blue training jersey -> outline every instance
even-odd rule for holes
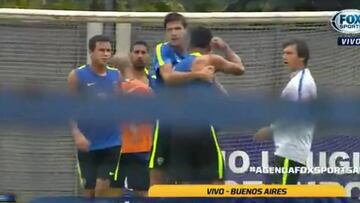
[[[76,69],[75,72],[77,77],[78,85],[78,91],[80,95],[84,96],[95,97],[96,99],[105,100],[114,96],[117,90],[119,81],[120,74],[118,70],[113,68],[107,67],[106,75],[102,76],[98,75],[92,70],[90,65],[85,65]],[[108,148],[121,145],[120,132],[119,125],[116,121],[103,124],[97,124],[93,122],[91,123],[81,120],[77,120],[78,125],[79,129],[90,142],[90,151],[95,150]],[[95,111],[93,115],[97,115]]]
[[[178,102],[182,99],[188,100],[189,99],[198,99],[202,101],[207,98],[211,98],[219,96],[219,91],[215,85],[212,83],[210,83],[199,79],[182,85],[172,87],[172,92],[176,92],[179,97]],[[197,57],[201,56],[202,54],[198,52],[194,52],[189,54],[179,63],[174,67],[174,70],[180,72],[192,72],[192,65]],[[209,125],[208,123],[213,123],[211,119],[212,118],[204,119],[204,123],[199,122],[199,125],[192,124],[192,128],[195,129],[199,128],[201,129],[205,128],[206,130]],[[188,111],[184,115],[188,115],[194,112],[191,108],[186,110]],[[192,107],[196,110],[196,105]],[[209,126],[214,127],[213,124]]]
[[[166,43],[160,43],[156,45],[155,54],[152,60],[152,64],[154,68],[156,78],[154,83],[152,84],[152,88],[155,90],[164,86],[164,82],[160,74],[160,67],[164,65],[165,64],[171,64],[173,67],[184,59],[185,55],[183,55],[179,53],[171,46],[169,42],[164,42]]]
[[[186,94],[193,94],[193,96],[201,96],[199,95],[206,96],[212,96],[215,92],[216,94],[217,90],[215,86],[211,83],[206,82],[201,80],[195,80],[191,82],[183,85],[182,86],[183,91],[186,90]],[[201,56],[201,53],[197,52],[193,52],[193,53],[188,54],[181,62],[176,65],[175,64],[174,70],[180,72],[191,72],[193,62],[195,61],[196,57]]]

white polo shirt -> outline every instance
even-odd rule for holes
[[[299,122],[281,121],[277,121],[270,126],[273,132],[273,136],[275,144],[275,155],[289,159],[300,163],[306,165],[306,160],[310,153],[314,130],[315,126],[314,123],[305,121]],[[283,99],[296,102],[307,101],[311,101],[317,97],[317,90],[315,82],[313,78],[309,69],[305,68],[300,70],[296,72],[283,90],[281,96]]]

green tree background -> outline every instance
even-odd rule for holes
[[[0,8],[18,8],[41,9],[54,9],[77,10],[103,10],[126,11],[142,11],[147,12],[160,11],[176,11],[199,12],[211,12],[216,11],[225,12],[229,11],[234,12],[248,12],[271,11],[314,11],[351,9],[360,9],[360,0],[0,0]]]

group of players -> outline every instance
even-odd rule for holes
[[[224,166],[222,154],[217,139],[216,130],[212,123],[200,124],[191,126],[187,123],[173,123],[166,120],[158,120],[147,123],[130,122],[122,123],[110,122],[106,124],[97,125],[81,119],[73,119],[71,123],[71,129],[78,152],[79,173],[84,187],[84,195],[88,197],[115,197],[120,195],[123,188],[134,190],[135,195],[146,196],[149,185],[162,184],[222,184],[224,179]],[[215,74],[219,72],[235,75],[242,75],[245,69],[240,58],[225,41],[218,37],[214,37],[209,29],[201,26],[195,27],[190,31],[190,42],[187,44],[187,23],[185,17],[176,12],[165,15],[164,22],[165,34],[168,42],[156,44],[152,61],[150,60],[148,44],[143,41],[137,41],[132,45],[129,55],[112,54],[110,38],[102,35],[93,36],[89,41],[89,51],[91,58],[91,63],[77,68],[71,71],[68,77],[68,83],[71,91],[77,95],[91,95],[103,100],[118,94],[137,94],[149,96],[155,96],[160,92],[165,93],[174,91],[184,97],[188,96],[192,90],[196,89],[216,95],[223,96],[227,94],[225,90],[216,79]],[[316,86],[313,94],[315,84],[310,72],[306,67],[309,54],[306,44],[302,41],[295,40],[284,45],[284,61],[291,69],[294,74],[281,96],[296,101],[309,99],[316,96]],[[261,129],[254,137],[259,140],[264,139],[273,133],[277,148],[276,154],[281,165],[284,161],[289,165],[304,164],[303,160],[298,158],[298,153],[307,153],[308,143],[299,151],[304,144],[302,136],[291,138],[284,138],[284,134],[289,133],[285,130],[279,130],[279,124],[275,123],[270,127]],[[224,56],[217,55],[212,53],[213,49],[222,52]],[[156,73],[151,74],[148,69],[151,63]],[[311,131],[305,140],[311,144]],[[299,139],[298,143],[293,143],[293,139]],[[295,151],[290,144],[296,145]],[[290,149],[291,157],[287,156]],[[182,90],[178,91],[179,86]]]

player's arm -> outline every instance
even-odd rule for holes
[[[243,68],[242,64],[232,62],[227,60],[221,56],[217,55],[210,55],[209,58],[209,63],[214,66],[216,71],[218,72],[222,72],[226,74],[241,75],[245,72],[244,67]]]
[[[258,141],[262,141],[267,140],[271,138],[273,133],[271,126],[266,126],[268,127],[264,127],[257,131],[255,135],[254,136],[254,140]]]
[[[229,74],[240,75],[244,73],[245,69],[245,68],[240,57],[233,51],[227,43],[220,38],[218,37],[214,37],[211,42],[211,46],[216,49],[223,51],[225,55],[225,60],[223,57],[216,55],[210,55],[210,64],[215,66],[216,70],[224,73]]]
[[[172,65],[171,54],[167,52],[163,49],[161,44],[156,45],[155,58],[155,62],[154,66],[159,69],[160,74],[164,81],[167,85],[176,85],[183,84],[196,79],[200,79],[211,82],[212,81],[214,77],[214,73],[210,73],[205,71],[191,72],[182,72],[174,71]]]
[[[68,87],[70,91],[71,94],[76,95],[78,91],[78,82],[75,70],[73,70],[69,73],[68,78]]]
[[[86,138],[80,131],[79,129],[76,121],[72,119],[71,121],[70,119],[70,125],[72,136],[73,134],[75,144],[77,148],[81,151],[88,151],[90,143],[89,142]],[[68,87],[71,93],[75,95],[78,93],[78,84],[77,77],[74,69],[69,73],[68,80]]]
[[[205,71],[205,69],[199,71],[191,72],[182,72],[174,71],[171,64],[166,64],[160,67],[160,73],[166,84],[171,85],[178,85],[182,84],[187,83],[194,80],[199,79],[209,82],[212,82],[214,77],[214,73],[209,71]]]

